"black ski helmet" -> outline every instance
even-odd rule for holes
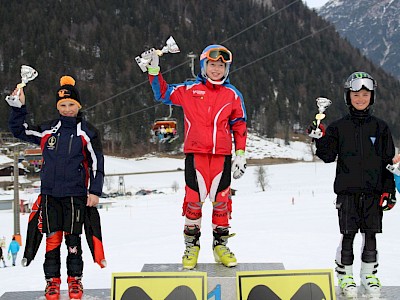
[[[349,76],[344,84],[344,98],[346,105],[350,106],[351,104],[350,95],[350,91],[358,91],[362,89],[363,88],[368,90],[371,91],[371,96],[370,105],[373,105],[375,101],[376,97],[376,92],[377,84],[373,77],[367,73],[365,72],[354,72]]]

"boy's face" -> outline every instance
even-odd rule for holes
[[[206,73],[208,77],[209,78],[214,81],[218,81],[222,79],[225,73],[225,64],[221,59],[217,61],[212,61],[210,60],[207,62]]]
[[[76,117],[78,114],[80,108],[79,107],[77,103],[73,101],[64,100],[63,102],[58,104],[57,106],[58,112],[59,110],[60,115],[68,117]]]
[[[356,109],[361,111],[366,109],[369,106],[372,92],[364,89],[360,89],[362,90],[356,92],[354,91],[350,91],[350,97],[352,106]]]

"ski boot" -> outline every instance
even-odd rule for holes
[[[377,271],[378,263],[368,263],[362,262],[361,265],[360,275],[361,281],[362,286],[363,286],[368,297],[374,298],[378,298],[380,297],[381,289],[381,284],[379,280],[376,276]]]
[[[339,264],[340,263],[336,262],[337,266],[335,270],[337,273],[338,281],[338,285],[342,293],[345,297],[347,299],[357,299],[357,290],[356,283],[354,282],[352,265],[347,266]]]
[[[201,234],[200,229],[198,226],[185,226],[184,233],[184,237],[186,248],[183,256],[182,259],[183,268],[186,269],[193,269],[196,267],[199,253],[200,249],[200,244],[199,239]]]
[[[45,296],[46,300],[59,300],[60,298],[60,288],[61,280],[59,277],[55,277],[55,278],[46,279],[47,284],[46,285],[45,292]]]
[[[71,300],[77,300],[82,299],[83,293],[83,286],[81,281],[81,277],[76,277],[68,276],[67,280],[68,284],[68,290],[69,296]]]
[[[237,265],[237,261],[235,256],[233,252],[226,246],[228,238],[232,237],[236,234],[229,234],[229,229],[225,227],[218,227],[213,230],[213,252],[215,261],[222,264],[227,267],[232,267]]]

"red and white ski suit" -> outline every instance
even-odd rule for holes
[[[232,135],[234,140],[235,150],[245,150],[247,131],[246,121],[247,117],[242,94],[227,80],[221,85],[214,85],[199,75],[195,81],[189,81],[178,84],[168,84],[160,73],[156,76],[148,75],[154,93],[155,99],[169,105],[181,106],[184,113],[184,152],[186,156],[185,169],[186,191],[184,206],[184,212],[187,217],[186,210],[188,202],[203,202],[208,194],[212,202],[229,202],[231,173],[230,164],[232,149]],[[226,213],[225,221],[213,219],[213,223],[218,226],[214,221],[226,223],[230,213]],[[199,216],[198,210],[195,215]]]

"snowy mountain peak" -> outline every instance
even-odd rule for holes
[[[400,31],[398,30],[400,23],[399,15],[400,11],[400,1],[392,0],[382,0],[366,1],[356,0],[352,1],[336,0],[330,0],[318,12],[319,15],[333,23],[340,34],[349,40],[352,45],[361,50],[361,52],[378,65],[396,77],[400,79],[400,59],[398,54],[400,53]]]

